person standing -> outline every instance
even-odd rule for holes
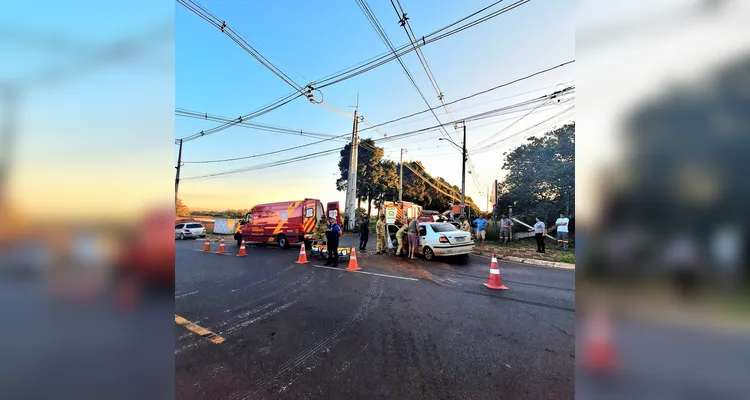
[[[407,233],[408,228],[408,224],[405,224],[398,230],[396,234],[396,238],[398,242],[398,247],[396,253],[397,256],[400,256],[404,247],[404,240]]]
[[[386,240],[386,232],[385,215],[381,214],[376,224],[377,245],[377,249],[376,254],[382,254],[386,251],[387,247]]]
[[[503,244],[507,244],[510,238],[511,229],[514,225],[512,221],[503,213],[500,222],[500,237],[503,243]]]
[[[477,226],[477,237],[480,241],[480,246],[483,246],[485,244],[486,234],[486,226],[488,222],[484,217],[480,215],[474,222]]]
[[[560,217],[556,220],[557,232],[557,249],[561,249],[567,252],[568,248],[568,228],[569,220],[564,213],[560,213]]]
[[[339,243],[339,238],[342,233],[341,228],[338,224],[335,218],[330,218],[328,228],[326,232],[327,250],[328,258],[324,266],[330,266],[337,267],[339,259],[338,251]]]
[[[460,226],[460,230],[466,232],[471,233],[471,228],[470,224],[466,218],[462,216],[460,218],[461,223]]]
[[[537,249],[536,252],[545,253],[545,242],[546,228],[544,222],[542,222],[540,218],[536,216],[534,227],[535,237],[537,245]]]
[[[366,247],[369,237],[370,229],[369,224],[369,220],[367,216],[363,216],[360,227],[360,244],[359,248],[361,251],[365,251]]]
[[[418,240],[419,224],[416,218],[410,221],[408,225],[408,230],[407,230],[409,242],[409,259],[415,260],[416,258],[414,254],[416,249],[418,245]]]

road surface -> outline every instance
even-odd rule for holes
[[[201,252],[201,241],[176,242],[176,269],[175,316],[175,387],[177,399],[255,399],[276,398],[489,399],[572,399],[574,395],[574,366],[575,272],[503,263],[499,266],[508,291],[494,291],[484,287],[489,271],[489,259],[471,256],[467,261],[435,262],[399,260],[394,258],[360,253],[357,260],[364,273],[345,272],[346,261],[339,270],[315,267],[323,263],[311,258],[309,264],[295,264],[300,248],[279,249],[274,246],[248,247],[248,257],[235,257],[236,245],[227,243],[228,256]]]

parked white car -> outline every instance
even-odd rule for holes
[[[206,238],[206,228],[202,224],[198,223],[182,223],[175,226],[175,239],[179,238],[180,240],[184,240],[188,238],[197,239],[198,237],[202,238]]]
[[[474,243],[471,239],[470,233],[461,231],[454,225],[450,223],[420,223],[419,229],[418,246],[415,253],[424,255],[425,259],[432,260],[436,257],[447,256],[468,255],[474,247]]]

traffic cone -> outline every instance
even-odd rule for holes
[[[241,242],[241,245],[237,254],[237,257],[247,256],[245,244],[245,242],[243,239]]]
[[[202,251],[206,252],[210,252],[210,242],[208,238],[205,241],[204,246],[202,250]]]
[[[300,253],[297,261],[296,262],[297,264],[301,264],[308,263],[308,261],[306,255],[306,249],[304,244],[304,242],[300,248]]]
[[[598,305],[592,311],[586,322],[586,327],[584,349],[584,366],[590,373],[609,375],[616,371],[618,364],[613,343],[612,342],[610,322],[608,314],[604,306]]]
[[[347,268],[345,269],[348,271],[357,271],[362,269],[358,267],[358,263],[357,263],[355,247],[352,247],[349,263]]]
[[[494,289],[507,290],[508,288],[503,284],[499,269],[498,263],[494,253],[490,265],[490,272],[488,282],[484,284],[487,288]]]
[[[224,239],[221,239],[220,242],[219,247],[216,253],[219,254],[224,254],[225,252],[225,246]]]

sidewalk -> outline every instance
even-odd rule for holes
[[[551,268],[570,269],[575,269],[575,250],[564,251],[558,250],[553,245],[548,247],[545,254],[535,252],[535,244],[512,242],[506,245],[500,244],[499,242],[489,241],[482,247],[477,245],[472,253],[474,255],[490,258],[494,253],[499,260],[503,260],[532,265],[537,265]]]

